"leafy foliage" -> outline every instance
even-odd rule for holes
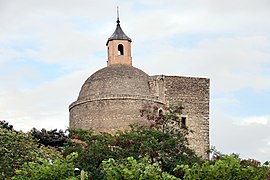
[[[11,125],[7,122],[4,120],[0,120],[0,128],[3,128],[9,130],[14,131],[13,126],[14,125]]]
[[[28,162],[24,163],[21,169],[16,171],[16,175],[11,179],[15,180],[23,180],[27,179],[32,180],[36,180],[61,179],[66,179],[73,180],[80,179],[80,177],[75,177],[74,175],[74,171],[75,167],[73,161],[77,158],[78,154],[77,153],[73,153],[69,155],[64,159],[62,158],[58,158],[51,162],[49,161],[51,160],[43,159],[39,158],[38,162]]]
[[[102,163],[105,173],[105,178],[103,179],[110,180],[120,179],[133,180],[150,180],[148,179],[155,180],[174,180],[179,179],[167,173],[162,171],[162,170],[159,166],[160,163],[156,162],[157,163],[151,163],[148,158],[143,158],[140,163],[135,159],[133,157],[129,157],[117,163],[114,159],[110,158],[108,160],[104,160]]]
[[[144,157],[149,157],[151,163],[161,162],[161,169],[169,173],[174,173],[173,170],[177,164],[191,164],[195,162],[199,162],[200,160],[192,150],[187,147],[187,143],[184,136],[181,133],[173,134],[143,127],[134,127],[129,131],[119,132],[115,135],[105,133],[95,134],[91,131],[84,131],[80,129],[74,129],[70,131],[71,139],[65,150],[66,154],[73,152],[78,152],[79,156],[77,160],[77,166],[93,174],[90,175],[95,179],[102,179],[104,175],[101,166],[103,160],[110,158],[117,160],[123,159],[131,156],[136,159],[140,159]]]
[[[33,128],[30,132],[33,137],[38,140],[39,143],[44,145],[46,146],[50,146],[55,148],[58,150],[62,150],[66,142],[68,137],[65,134],[62,130],[57,131],[57,129],[55,129],[48,131],[45,129],[43,129],[40,131],[35,128]]]
[[[118,134],[113,135],[105,133],[95,134],[91,131],[86,131],[75,129],[70,130],[71,142],[70,140],[65,150],[67,155],[68,154],[75,151],[79,153],[77,165],[81,168],[93,173],[90,175],[95,179],[102,179],[104,176],[101,166],[102,161],[109,158],[113,158],[117,161],[129,157],[133,157],[138,160],[145,157],[149,158],[152,164],[160,161],[162,170],[167,172],[173,174],[173,170],[177,164],[191,164],[195,162],[200,162],[201,160],[195,153],[195,152],[188,147],[188,142],[186,136],[188,132],[187,128],[178,126],[180,121],[179,116],[182,112],[183,107],[175,106],[169,107],[164,114],[162,113],[158,113],[158,108],[149,106],[141,110],[141,115],[146,117],[151,123],[150,129],[147,127],[131,126],[131,130],[117,133]]]
[[[201,165],[197,163],[193,164],[192,166],[186,165],[178,165],[175,169],[175,171],[180,171],[184,172],[183,180],[198,180],[202,179],[207,180],[217,179],[232,180],[250,179],[255,180],[260,180],[267,179],[267,175],[269,171],[269,167],[265,164],[266,165],[261,166],[253,160],[242,160],[242,161],[234,155],[226,155],[220,159],[210,162],[212,161],[206,161],[202,164]]]
[[[11,131],[5,128],[0,128],[0,164],[1,170],[0,179],[5,179],[3,178],[11,177],[14,173],[16,168],[17,169],[21,167],[21,166],[24,162],[35,161],[39,158],[52,159],[56,158],[56,157],[60,156],[60,153],[56,152],[54,149],[42,146],[39,146],[39,145],[32,137],[29,133],[27,133]]]
[[[34,128],[29,133],[18,132],[13,129],[13,126],[4,121],[0,121],[0,164],[1,170],[0,179],[10,179],[13,175],[15,180],[30,179],[79,179],[74,176],[74,167],[77,167],[87,172],[85,178],[88,173],[90,179],[164,179],[183,179],[188,180],[204,179],[208,180],[217,179],[230,179],[234,180],[247,179],[257,180],[264,179],[270,179],[269,162],[262,165],[257,160],[241,160],[238,154],[226,155],[218,151],[214,147],[208,151],[212,156],[211,160],[202,160],[189,148],[187,139],[188,129],[180,125],[180,117],[182,110],[181,106],[169,107],[161,114],[156,106],[149,110],[145,109],[141,110],[142,116],[145,116],[152,126],[149,127],[131,126],[131,130],[120,131],[115,134],[101,133],[95,133],[91,130],[71,129],[68,137],[61,131],[54,130],[48,131],[43,128],[40,132]],[[53,148],[60,149],[65,146],[63,153],[66,158]]]

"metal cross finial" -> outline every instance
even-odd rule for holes
[[[120,24],[119,15],[119,7],[117,5],[117,22],[116,20],[117,24]]]

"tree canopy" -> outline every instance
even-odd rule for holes
[[[183,108],[171,107],[161,114],[156,107],[149,106],[151,109],[142,109],[141,113],[150,123],[150,127],[138,126],[133,125],[129,130],[120,131],[115,134],[99,133],[92,130],[70,129],[67,137],[64,132],[56,129],[48,131],[44,129],[40,131],[34,128],[28,133],[18,132],[13,129],[13,126],[4,121],[0,121],[0,164],[1,170],[0,179],[10,179],[11,177],[16,180],[25,179],[78,179],[73,171],[75,167],[85,171],[85,176],[95,180],[102,179],[139,179],[143,180],[154,179],[172,179],[197,180],[204,179],[208,180],[217,179],[226,179],[235,180],[242,179],[253,180],[270,179],[269,163],[267,162],[262,165],[257,160],[241,160],[237,154],[225,155],[212,148],[212,158],[209,160],[204,160],[197,156],[193,150],[189,148],[188,141],[186,136],[189,132],[187,127],[179,125],[179,116]]]
[[[72,129],[70,132],[71,138],[66,146],[65,153],[68,154],[72,152],[78,152],[77,166],[91,173],[89,175],[93,177],[93,179],[102,179],[105,174],[101,171],[102,167],[102,161],[109,158],[113,158],[117,161],[128,157],[132,157],[138,160],[144,157],[148,157],[151,163],[160,162],[162,170],[174,174],[173,170],[177,164],[191,164],[195,162],[200,162],[201,160],[195,153],[195,152],[188,147],[185,137],[181,134],[173,134],[143,127],[134,127],[130,130],[124,131],[119,131],[117,134],[113,135],[106,133],[102,133],[94,134],[92,130],[84,131],[80,129]]]
[[[57,129],[49,130],[44,129],[38,130],[36,128],[32,128],[30,132],[33,137],[33,138],[37,139],[39,143],[44,145],[45,146],[50,146],[55,148],[60,151],[61,150],[64,148],[64,144],[66,143],[68,137],[67,136],[64,132],[65,131],[60,130],[58,131]]]
[[[18,132],[9,130],[6,128],[0,128],[0,164],[1,170],[0,179],[4,179],[6,177],[10,177],[15,174],[14,173],[16,169],[19,169],[24,162],[37,161],[38,158],[43,158],[47,159],[48,158],[53,159],[61,155],[53,148],[41,146],[32,137],[29,133]]]

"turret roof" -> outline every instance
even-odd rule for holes
[[[114,32],[111,36],[112,37],[108,38],[106,45],[108,45],[109,41],[116,40],[128,40],[130,42],[132,41],[131,38],[128,37],[123,31],[120,25],[120,22],[118,17],[117,20],[117,26]]]

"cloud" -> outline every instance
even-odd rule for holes
[[[26,131],[33,127],[40,128],[60,128],[64,129],[68,127],[68,106],[76,99],[76,95],[79,91],[82,84],[82,79],[85,79],[86,72],[76,72],[65,77],[53,80],[42,85],[34,89],[11,88],[7,87],[5,91],[1,94],[1,98],[0,109],[1,119],[6,119],[12,124],[14,121],[14,127]],[[74,86],[70,86],[71,83]]]
[[[149,52],[140,56],[147,68],[147,72],[153,73],[157,72],[167,74],[180,74],[188,76],[202,76],[211,78],[212,89],[225,92],[235,91],[246,88],[249,88],[257,90],[265,90],[270,89],[270,83],[269,81],[270,75],[265,68],[270,65],[270,53],[264,51],[269,45],[267,37],[261,36],[249,36],[247,37],[232,37],[203,40],[199,41],[197,47],[187,48],[177,47],[173,47],[169,44],[160,44],[156,45],[151,49],[147,49]]]
[[[268,125],[270,122],[270,116],[260,116],[256,117],[256,116],[254,117],[243,118],[239,120],[238,120],[240,125],[246,125],[246,126],[250,125],[259,124],[264,125]]]
[[[229,115],[224,114],[224,112],[219,112],[215,111],[212,115],[211,128],[211,144],[215,146],[219,150],[224,153],[240,153],[240,157],[245,158],[253,158],[259,160],[263,162],[269,159],[269,155],[270,143],[270,139],[269,132],[270,124],[269,117],[241,117],[241,121],[237,121],[236,118]]]
[[[266,17],[270,16],[269,7],[269,2],[267,0],[257,1],[247,0],[249,1],[240,0],[234,1],[230,0],[225,2],[210,0],[205,1],[199,0],[195,1],[170,1],[170,3],[162,1],[157,1],[154,5],[147,2],[141,4],[147,5],[147,9],[143,6],[144,11],[135,11],[133,17],[137,13],[145,18],[137,18],[133,21],[137,22],[135,27],[139,29],[143,29],[146,35],[150,35],[150,37],[155,38],[157,34],[161,36],[165,36],[169,34],[175,34],[187,32],[192,33],[213,33],[217,34],[224,33],[228,34],[237,33],[247,34],[262,33],[270,29],[270,25]],[[143,28],[150,24],[152,28]],[[132,19],[132,17],[128,19]]]
[[[1,84],[0,103],[0,110],[1,120],[7,120],[10,124],[14,125],[15,129],[19,130],[28,131],[32,128],[35,127],[39,129],[43,128],[50,129],[57,128],[66,129],[68,126],[69,113],[68,108],[69,105],[76,100],[82,85],[87,78],[98,69],[102,68],[98,65],[94,65],[86,70],[79,70],[42,83],[37,86],[31,87],[27,87],[23,84],[14,82],[14,78],[10,84],[6,83]],[[26,78],[25,73],[22,78]]]

